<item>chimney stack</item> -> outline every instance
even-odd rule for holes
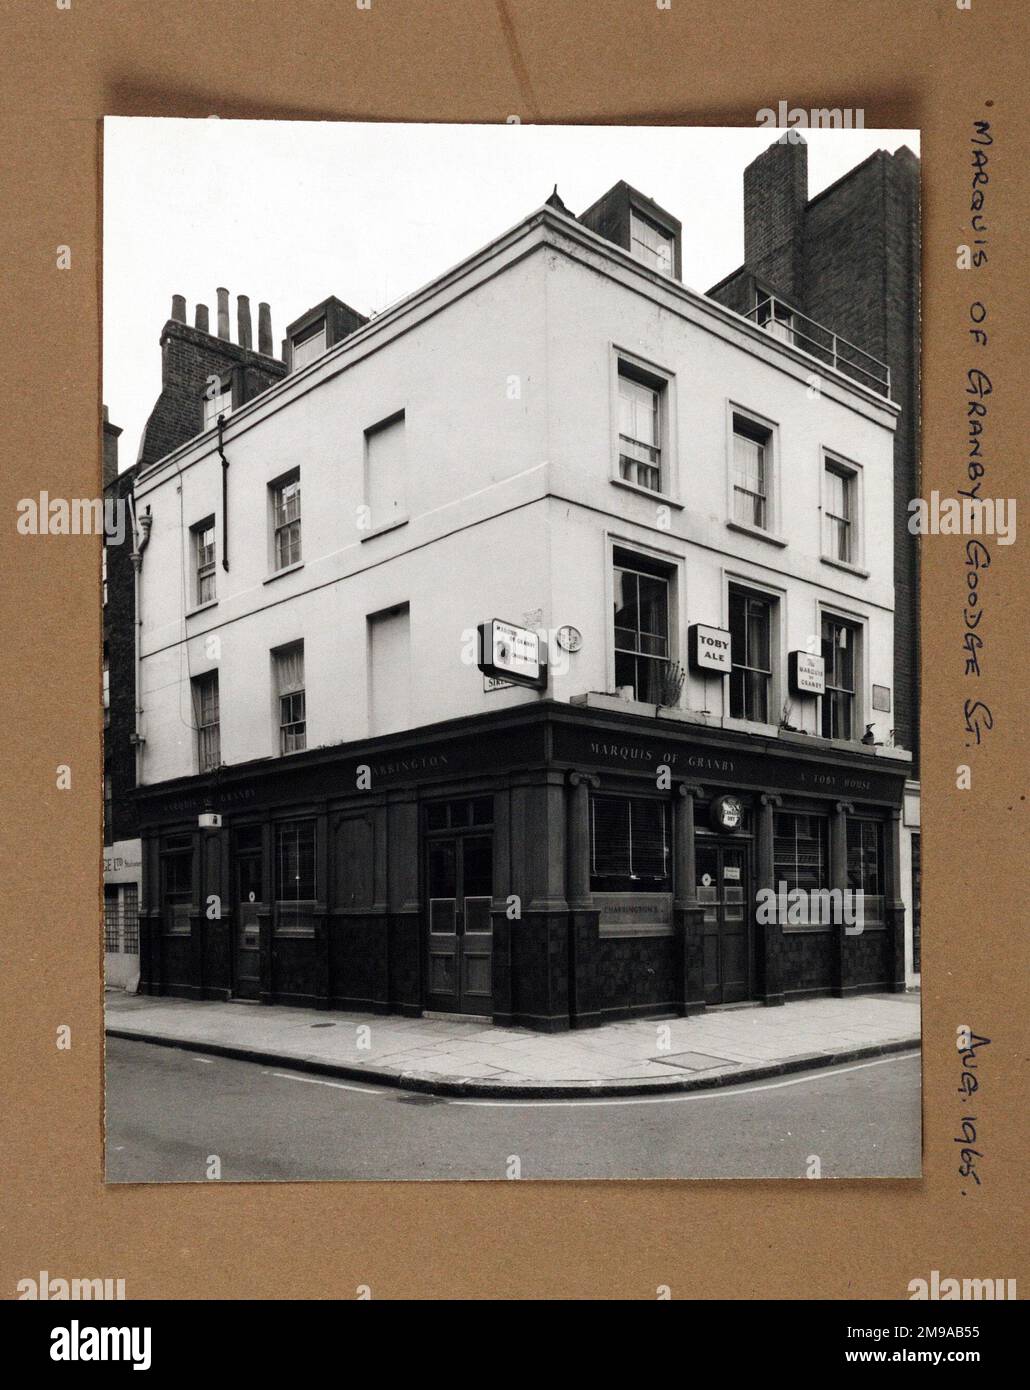
[[[744,172],[745,261],[748,269],[771,282],[772,287],[788,299],[796,302],[802,295],[803,244],[805,215],[808,198],[807,173],[807,144],[793,129],[786,133],[748,165]]]
[[[258,349],[260,353],[269,356],[274,356],[270,307],[268,303],[262,301],[259,305],[258,336]]]
[[[172,299],[171,319],[177,322],[186,323],[186,301],[184,296],[177,294],[173,294]]]
[[[105,490],[118,478],[118,438],[122,432],[121,428],[110,423],[108,407],[103,405],[102,424],[103,449],[102,458],[102,483]]]
[[[207,305],[198,303],[195,312],[195,328],[208,335],[210,331],[209,322],[209,310]]]
[[[220,287],[216,290],[217,298],[217,336],[226,341],[230,341],[229,312],[229,292],[225,287]]]
[[[252,346],[252,330],[249,297],[245,295],[237,295],[237,306],[238,342],[240,347],[250,350]]]

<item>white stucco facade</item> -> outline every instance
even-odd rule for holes
[[[564,702],[615,700],[611,577],[616,546],[652,557],[671,577],[671,657],[686,666],[689,624],[727,628],[729,585],[743,582],[776,602],[768,734],[783,721],[817,738],[819,701],[787,692],[787,653],[817,650],[823,614],[842,616],[861,632],[854,729],[873,723],[876,740],[889,744],[891,714],[873,709],[872,687],[893,688],[892,438],[896,407],[719,305],[636,262],[571,219],[549,209],[539,211],[468,261],[384,314],[226,419],[228,571],[223,560],[222,467],[213,430],[195,438],[141,475],[136,506],[154,519],[142,577],[142,782],[157,783],[198,771],[190,679],[218,670],[221,760],[230,765],[279,755],[271,651],[303,640],[308,749],[420,726],[541,698],[522,688],[487,691],[475,663],[473,629],[491,616],[550,631],[569,623],[582,633],[582,648],[570,655],[552,645],[548,696]],[[620,359],[664,382],[663,491],[659,496],[618,478],[617,388]],[[771,469],[766,533],[733,525],[731,463],[734,412],[759,420],[769,433]],[[854,470],[857,541],[853,565],[830,564],[822,555],[824,456],[827,450]],[[275,573],[269,485],[296,468],[301,478],[302,562]],[[401,477],[385,515],[368,514],[368,457],[375,429],[403,413]],[[688,673],[675,717],[711,724],[731,723],[724,679]],[[217,542],[216,600],[194,605],[190,527],[213,515]],[[370,708],[373,681],[390,694]],[[377,623],[390,612],[405,615],[398,624]]]

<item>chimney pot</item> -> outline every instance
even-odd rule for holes
[[[274,355],[270,306],[265,302],[260,302],[258,308],[258,349],[260,353],[270,357]]]
[[[252,348],[252,329],[249,299],[248,295],[237,295],[237,306],[238,342],[242,348],[248,349]]]
[[[229,313],[229,291],[222,286],[216,289],[217,301],[217,336],[221,339],[230,341]]]
[[[198,330],[208,334],[210,333],[209,318],[209,310],[206,304],[198,303],[195,312],[195,326]]]
[[[171,315],[172,320],[183,323],[186,323],[186,301],[184,296],[173,293]]]

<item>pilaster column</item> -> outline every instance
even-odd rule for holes
[[[782,1005],[785,1001],[783,982],[783,925],[778,919],[778,914],[772,914],[775,920],[756,923],[759,939],[756,957],[760,964],[762,975],[761,986],[764,1003],[769,1006]],[[757,902],[757,891],[764,889],[776,893],[774,854],[774,815],[782,803],[782,796],[772,793],[760,795],[756,850],[756,882],[753,900]]]
[[[601,1021],[598,1008],[599,912],[594,909],[590,881],[590,793],[600,785],[600,777],[572,770],[568,775],[567,829],[566,834],[568,850],[566,892],[568,903],[569,1017],[571,1027],[578,1028],[595,1026]]]
[[[683,1016],[703,1012],[705,1007],[703,968],[703,908],[696,898],[695,803],[705,793],[700,784],[680,783],[676,787],[674,835],[674,873],[675,891],[673,914],[680,945],[679,1002]]]
[[[854,811],[853,803],[838,800],[834,804],[830,827],[830,888],[843,891],[847,889],[847,816]],[[842,996],[847,993],[849,974],[847,966],[847,941],[843,919],[832,927],[834,945],[831,984],[835,995]]]
[[[595,775],[573,771],[567,776],[570,792],[568,814],[568,837],[569,851],[567,897],[570,909],[590,909],[593,905],[590,884],[590,791],[600,786],[600,778]]]
[[[704,789],[700,785],[683,782],[677,788],[674,840],[675,857],[674,872],[676,886],[675,905],[684,908],[697,906],[696,889],[695,812],[695,802],[704,795]]]

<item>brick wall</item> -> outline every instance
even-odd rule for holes
[[[131,558],[132,540],[126,500],[131,494],[138,469],[134,467],[117,476],[104,489],[105,500],[115,498],[124,504],[125,534],[120,544],[107,542],[107,601],[103,613],[103,638],[109,666],[110,696],[109,720],[104,737],[104,771],[111,781],[112,815],[104,843],[138,836],[138,818],[135,803],[135,754],[131,739],[134,728],[135,682],[134,651],[134,588]]]
[[[145,465],[151,464],[203,430],[203,397],[210,377],[234,373],[233,395],[234,409],[245,403],[282,378],[286,372],[286,365],[279,360],[210,334],[172,318],[165,323],[160,340],[162,355],[162,390],[145,426],[138,459]]]

